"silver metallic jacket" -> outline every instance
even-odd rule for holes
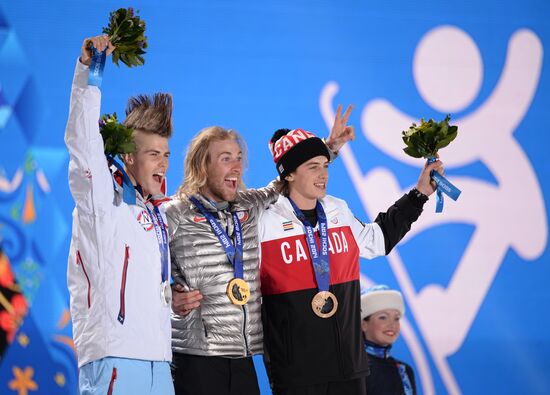
[[[228,283],[234,276],[233,266],[229,261],[217,237],[198,208],[186,198],[182,200],[175,199],[165,205],[168,220],[172,266],[172,275],[175,282],[188,286],[190,290],[200,290],[203,296],[200,308],[195,309],[186,316],[172,315],[172,352],[208,356],[220,356],[232,358],[244,357],[263,352],[263,338],[261,316],[261,296],[259,272],[259,258],[258,221],[260,213],[279,197],[272,185],[258,190],[250,189],[239,193],[236,200],[225,209],[219,210],[201,196],[196,195],[207,210],[218,213],[220,223],[230,237],[234,238],[234,226],[231,213],[236,211],[242,225],[243,241],[244,280],[249,283],[251,294],[248,303],[243,306],[233,305],[226,293]]]

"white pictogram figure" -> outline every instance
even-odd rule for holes
[[[17,169],[11,181],[5,176],[5,172],[3,168],[0,171],[0,192],[8,194],[16,190],[21,184],[23,180],[23,176],[24,174],[21,168]]]
[[[446,288],[435,283],[416,289],[397,250],[388,255],[388,259],[440,375],[448,392],[455,395],[461,392],[447,361],[462,345],[507,252],[511,247],[523,260],[534,260],[542,254],[546,246],[548,233],[543,195],[531,162],[513,134],[529,109],[539,81],[543,52],[539,38],[530,30],[520,29],[511,36],[502,73],[493,91],[485,101],[462,118],[453,120],[459,127],[459,137],[441,155],[447,169],[481,161],[496,179],[497,185],[477,178],[462,176],[448,178],[463,191],[459,201],[446,204],[443,214],[434,214],[435,199],[431,199],[419,221],[415,224],[407,239],[433,226],[451,223],[467,223],[476,228]],[[422,38],[415,51],[413,71],[418,91],[429,105],[442,112],[466,110],[478,94],[483,76],[481,57],[474,41],[461,29],[451,26],[440,26],[430,31]],[[361,115],[361,126],[366,139],[391,158],[417,167],[424,165],[421,160],[408,157],[402,151],[401,131],[421,117],[406,114],[384,99],[374,99],[366,104]],[[342,158],[367,213],[372,218],[380,211],[385,209],[388,202],[409,190],[411,186],[401,187],[389,168],[375,168],[364,175],[349,145],[342,150]],[[329,82],[324,86],[320,99],[321,113],[329,129],[334,119],[333,99],[339,89],[337,82]],[[413,353],[425,395],[434,393],[429,366]],[[404,338],[410,348],[411,335],[404,331]]]

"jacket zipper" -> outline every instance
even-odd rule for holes
[[[116,381],[117,375],[117,371],[116,367],[113,367],[112,375],[111,378],[108,389],[107,395],[112,395],[114,386],[114,382]]]
[[[76,255],[76,263],[82,267],[85,276],[88,284],[87,296],[87,300],[88,308],[92,307],[91,306],[91,283],[88,275],[83,261],[79,250],[77,250]]]
[[[120,308],[118,316],[118,321],[123,325],[125,318],[125,292],[127,272],[127,269],[129,261],[129,247],[127,244],[125,247],[125,256],[123,268],[121,284],[120,293]]]
[[[341,374],[344,375],[344,369],[342,357],[341,342],[341,333],[339,323],[337,319],[335,319],[335,323],[337,335],[338,358],[338,361],[340,369]]]
[[[202,319],[203,326],[204,330],[204,334],[207,339],[208,336],[208,331],[206,325],[206,323],[204,319]]]
[[[245,345],[245,356],[249,356],[250,354],[248,342],[246,332],[247,321],[247,317],[246,308],[244,304],[242,307],[242,308],[244,316],[243,330],[243,334]]]

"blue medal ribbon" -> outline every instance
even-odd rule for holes
[[[123,186],[122,184],[123,192],[123,200],[126,204],[131,205],[136,205],[136,194],[134,186],[131,180],[128,175],[125,171],[123,166],[111,155],[106,155],[108,161],[118,169],[121,173],[123,178]]]
[[[317,247],[313,228],[306,218],[302,211],[299,209],[290,197],[288,197],[297,217],[302,223],[305,229],[306,237],[310,253],[317,284],[319,291],[328,291],[330,284],[330,270],[328,236],[328,226],[326,216],[323,208],[318,200],[316,204],[316,210],[319,226],[320,248]]]
[[[99,87],[101,86],[106,57],[106,50],[99,52],[96,48],[92,46],[91,51],[92,49],[92,60],[91,60],[89,76],[88,81],[88,85],[91,85]]]
[[[232,214],[235,230],[235,245],[233,245],[231,239],[214,216],[203,206],[195,196],[189,198],[192,203],[196,206],[208,221],[213,231],[218,238],[225,252],[228,259],[233,266],[235,278],[243,279],[243,251],[242,230],[240,221],[236,213],[234,211]]]
[[[165,224],[163,220],[162,216],[158,207],[153,207],[153,214],[146,203],[146,208],[153,222],[154,227],[158,243],[161,256],[161,283],[168,281],[168,237]]]
[[[396,363],[398,371],[402,381],[404,393],[406,395],[413,395],[413,389],[409,378],[406,371],[406,367],[404,364],[400,363]]]
[[[448,180],[443,176],[433,169],[430,174],[431,178],[435,181],[436,185],[436,213],[442,213],[444,204],[443,192],[456,202],[461,193],[461,191]],[[438,159],[435,157],[429,157],[428,160],[428,164],[434,163]]]

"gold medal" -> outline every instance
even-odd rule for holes
[[[314,313],[318,316],[322,318],[328,318],[334,315],[337,311],[338,303],[336,296],[332,293],[328,291],[319,291],[313,298],[311,304]]]
[[[168,281],[165,281],[161,283],[161,289],[160,296],[161,294],[161,299],[164,305],[167,306],[171,304],[172,294],[171,286],[170,285]]]
[[[242,279],[238,278],[234,278],[228,283],[227,290],[227,294],[232,303],[236,305],[243,305],[247,303],[250,297],[250,287],[248,283]]]

